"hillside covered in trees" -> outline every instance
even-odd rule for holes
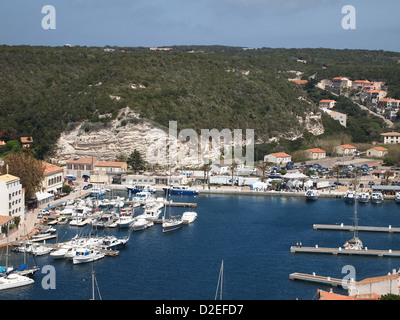
[[[20,136],[34,136],[36,153],[40,158],[50,154],[54,145],[61,133],[65,131],[70,123],[86,121],[103,125],[117,117],[119,110],[128,106],[141,118],[150,120],[166,127],[171,119],[177,121],[179,129],[190,128],[197,130],[204,128],[254,129],[259,144],[266,144],[274,137],[282,138],[282,145],[296,137],[303,136],[298,142],[289,142],[290,146],[311,143],[315,137],[309,133],[305,124],[310,115],[320,112],[314,101],[324,93],[316,92],[312,84],[307,89],[287,80],[294,77],[293,71],[300,71],[305,80],[314,74],[315,80],[337,76],[383,81],[389,86],[390,96],[400,99],[400,53],[377,51],[310,49],[273,49],[265,48],[254,50],[234,47],[212,46],[172,47],[171,51],[151,51],[147,48],[113,48],[114,52],[105,52],[104,48],[0,46],[0,140],[11,140]],[[352,111],[350,123],[359,124],[358,119],[364,119],[356,133],[323,116],[321,120],[325,128],[325,136],[342,132],[361,142],[370,142],[385,129],[385,124],[358,111],[347,101],[342,101],[342,107]],[[306,64],[297,62],[298,58],[307,60]],[[273,143],[274,148],[280,143]]]

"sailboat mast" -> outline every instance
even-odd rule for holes
[[[357,238],[358,238],[358,221],[357,204],[357,170],[354,170],[355,178],[355,184],[354,188],[355,192],[355,206],[354,223],[354,237]]]
[[[219,299],[222,300],[222,296],[223,280],[223,259],[222,261],[219,276],[218,280],[217,287],[215,295],[215,299],[213,300],[217,300],[218,294],[218,290],[220,290]]]

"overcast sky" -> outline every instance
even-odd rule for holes
[[[15,45],[44,45],[57,46],[66,44],[88,46],[161,46],[184,45],[225,45],[251,47],[315,48],[319,47],[343,49],[380,49],[400,52],[400,0],[373,1],[367,0],[183,0],[0,0],[0,44]],[[342,28],[342,8],[346,5],[352,5],[356,10],[356,30]],[[44,5],[52,5],[56,11],[56,29],[42,29],[42,20],[46,15],[41,12]]]

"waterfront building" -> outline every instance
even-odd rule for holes
[[[167,175],[163,176],[159,175],[127,175],[125,174],[120,177],[120,183],[126,185],[185,185],[187,182],[187,175],[170,175],[172,176]]]
[[[7,216],[12,216],[14,217],[19,216],[22,222],[24,221],[25,213],[25,204],[24,193],[20,179],[20,178],[9,174],[5,174],[0,176],[0,215]]]
[[[73,176],[77,178],[81,178],[85,175],[90,176],[93,169],[94,161],[95,163],[96,159],[92,157],[90,158],[84,158],[76,157],[74,158],[70,158],[70,159],[66,161],[66,176]]]
[[[62,191],[63,183],[63,172],[64,172],[63,168],[53,164],[45,162],[43,162],[43,165],[45,169],[44,172],[44,177],[45,177],[42,183],[42,188],[44,192],[46,192],[54,194],[60,193]]]
[[[379,158],[383,158],[388,153],[388,149],[387,149],[383,147],[377,146],[372,148],[368,150],[367,151],[367,156],[370,157]]]

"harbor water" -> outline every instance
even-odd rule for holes
[[[329,291],[330,287],[320,284],[289,280],[289,274],[296,272],[307,273],[338,278],[343,278],[342,267],[350,265],[356,269],[356,282],[368,277],[382,276],[400,267],[400,258],[393,258],[307,254],[290,254],[290,247],[301,242],[303,246],[340,247],[353,235],[347,231],[313,231],[313,224],[353,224],[354,205],[347,204],[341,199],[319,199],[310,203],[303,198],[286,197],[224,195],[201,194],[197,196],[172,196],[174,202],[196,202],[198,206],[192,210],[197,212],[198,218],[194,223],[169,233],[163,233],[159,224],[145,230],[136,232],[118,228],[99,230],[99,234],[108,234],[123,237],[129,234],[130,238],[126,247],[121,249],[118,257],[106,257],[92,263],[74,265],[69,260],[52,260],[49,255],[35,257],[39,268],[48,265],[54,266],[56,272],[55,289],[44,289],[42,284],[47,274],[39,271],[34,275],[35,284],[25,287],[0,292],[0,300],[14,299],[47,300],[89,300],[92,295],[91,273],[93,269],[103,300],[214,300],[222,259],[224,264],[223,300],[311,300],[316,298],[317,288]],[[359,226],[400,226],[400,205],[390,199],[381,205],[367,204],[358,206]],[[368,249],[400,250],[400,234],[360,232],[359,236]],[[83,228],[57,225],[59,241],[67,241],[78,233],[85,234],[92,228],[87,226]],[[9,260],[15,265],[22,262],[22,253],[12,253]],[[181,215],[188,208],[170,207],[171,215]],[[334,288],[335,292],[345,294],[344,289]],[[0,264],[4,265],[5,257],[3,251]],[[121,196],[127,196],[126,192],[121,192]],[[28,256],[28,264],[33,262]]]

